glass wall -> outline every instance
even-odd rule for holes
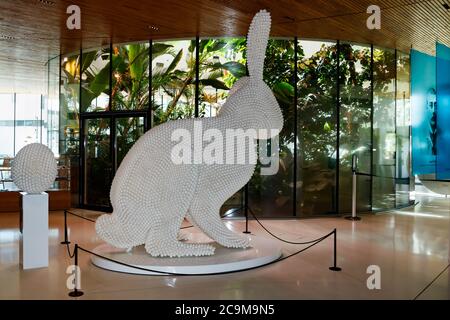
[[[335,42],[331,42],[300,40],[298,49],[297,116],[297,196],[296,215],[309,216],[320,214],[336,213],[336,145],[337,127],[336,117],[337,87],[337,46]]]
[[[79,164],[80,160],[79,155],[80,131],[80,87],[81,61],[79,53],[67,56],[61,57],[60,75],[61,75],[59,90],[60,91],[59,102],[59,151],[62,159],[65,159],[66,165],[70,167],[70,187],[73,204],[80,204],[79,187],[80,189],[79,180],[80,168]]]
[[[15,141],[14,137],[15,123],[15,94],[0,94],[0,106],[1,110],[0,115],[0,158],[13,158],[15,154]]]
[[[259,162],[254,174],[249,183],[249,205],[255,214],[266,216],[286,216],[293,215],[294,202],[293,197],[294,187],[293,183],[294,177],[294,141],[295,137],[294,133],[295,117],[295,79],[294,74],[295,66],[295,40],[271,39],[268,44],[264,68],[264,80],[272,90],[282,111],[284,120],[283,128],[279,135],[279,169],[276,175],[260,175],[261,165]],[[258,143],[266,143],[266,141],[262,140]],[[268,148],[272,148],[269,144]]]
[[[152,102],[153,124],[156,125],[170,120],[194,117],[195,113],[196,71],[196,40],[182,40],[178,41],[154,42],[152,45],[152,75],[151,79],[152,91]]]
[[[410,55],[397,51],[396,82],[396,168],[395,179],[396,183],[395,187],[396,193],[396,206],[403,206],[408,204],[410,200],[409,194],[410,188],[410,109]]]
[[[339,48],[339,161],[339,212],[351,212],[352,171],[352,155],[358,156],[357,198],[357,210],[362,212],[371,210],[371,154],[372,144],[371,137],[372,129],[371,118],[372,114],[371,59],[371,47],[345,43],[340,43]]]
[[[42,136],[44,119],[48,116],[43,114],[43,97],[39,94],[19,94],[13,93],[11,94],[0,94],[0,158],[12,158],[26,145],[32,143],[46,143],[47,137]]]
[[[60,65],[59,56],[49,61],[48,68],[48,88],[47,94],[45,98],[46,106],[46,111],[47,117],[46,121],[43,126],[47,134],[47,143],[48,147],[52,150],[54,154],[59,156],[59,85]],[[43,137],[45,135],[43,129]]]
[[[395,196],[396,142],[396,116],[395,79],[396,67],[395,50],[383,49],[375,48],[373,54],[373,147],[372,208],[374,210],[381,210],[395,207]]]
[[[12,181],[11,172],[11,166],[14,156],[25,146],[32,143],[40,143],[47,144],[48,140],[47,124],[48,112],[43,95],[32,93],[0,93],[0,191],[16,191],[17,188]],[[52,188],[56,188],[57,183]]]
[[[149,105],[149,42],[144,43],[140,43],[121,45],[114,45],[112,55],[112,84],[111,97],[113,110],[141,110],[148,109]]]
[[[84,52],[82,53],[81,62],[81,112],[96,112],[110,110],[110,95],[112,91],[110,79],[111,69],[110,56],[110,47],[102,48],[102,49]]]
[[[61,154],[70,155],[78,155],[79,151],[79,117],[80,109],[79,105],[80,99],[80,55],[74,55],[67,57],[63,57],[61,63],[61,74],[59,107],[60,129],[60,135],[59,133],[60,144],[59,148]]]
[[[14,148],[15,144],[14,136],[15,122],[15,94],[0,94],[0,190],[9,190],[15,187],[12,182],[10,169],[11,161],[14,156],[15,152]]]
[[[33,94],[16,94],[16,107],[15,114],[16,112],[15,133],[15,147],[16,153],[26,145],[32,143],[37,143],[41,141],[41,95]]]
[[[270,39],[266,55],[264,79],[272,90],[282,110],[285,122],[279,143],[279,171],[273,176],[260,175],[260,163],[246,189],[237,193],[223,205],[222,214],[231,211],[241,214],[246,196],[250,207],[257,215],[280,217],[298,216],[305,217],[351,212],[352,156],[358,155],[358,212],[390,208],[409,203],[409,56],[397,51],[363,45],[343,42],[288,39]],[[91,177],[104,174],[105,180],[97,187],[104,189],[98,205],[106,205],[112,176],[128,150],[147,129],[170,120],[197,117],[213,117],[217,115],[235,81],[246,74],[246,38],[192,39],[142,42],[127,44],[115,44],[100,49],[83,51],[82,58],[77,54],[61,58],[60,131],[60,154],[74,156],[73,161],[78,162],[78,153],[84,149],[83,172]],[[87,145],[80,149],[79,125],[83,121]],[[102,167],[94,163],[102,157],[109,164]],[[86,177],[82,190],[89,192]],[[84,192],[84,200],[92,196]],[[101,170],[111,170],[108,174]]]
[[[246,74],[246,60],[244,56],[246,47],[246,38],[220,38],[218,39],[201,39],[199,45],[199,117],[209,117],[216,116],[218,111],[225,101],[228,95],[228,91],[237,80]]]

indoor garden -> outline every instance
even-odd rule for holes
[[[225,203],[222,212],[241,216],[246,203],[256,215],[271,217],[307,217],[347,213],[351,211],[352,155],[358,156],[358,211],[363,212],[389,209],[409,204],[410,161],[409,156],[410,97],[409,86],[409,55],[395,50],[338,41],[313,41],[294,38],[276,38],[269,41],[266,57],[264,77],[279,102],[285,121],[279,144],[279,172],[272,176],[259,175],[259,165],[249,184]],[[55,95],[59,90],[59,153],[70,159],[74,205],[109,210],[109,191],[113,176],[125,154],[139,137],[147,130],[164,122],[183,118],[216,116],[227,97],[229,90],[238,79],[246,75],[246,38],[197,38],[184,40],[154,41],[125,44],[116,44],[59,57],[49,61],[49,75],[60,75],[60,79],[49,79],[49,91]]]

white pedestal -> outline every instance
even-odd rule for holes
[[[35,194],[29,194],[25,192],[21,192],[21,226],[20,249],[20,263],[23,269],[28,269],[46,267],[48,266],[49,255],[48,242],[48,234],[49,230],[48,223],[48,210],[49,202],[47,193]]]

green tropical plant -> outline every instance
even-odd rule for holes
[[[280,153],[279,172],[273,176],[260,176],[259,164],[250,185],[250,197],[260,202],[259,211],[266,207],[286,215],[292,211],[293,180],[297,180],[298,199],[301,212],[329,212],[335,209],[328,204],[321,204],[321,199],[328,198],[334,193],[336,173],[336,161],[337,117],[340,117],[340,167],[342,175],[350,168],[351,154],[360,147],[369,155],[370,127],[371,99],[371,53],[369,47],[361,47],[348,44],[340,44],[338,59],[336,43],[325,43],[315,52],[306,56],[300,41],[270,39],[268,44],[263,78],[272,90],[282,110],[285,121],[280,137]],[[228,95],[228,91],[239,78],[246,75],[245,38],[227,39],[203,39],[199,42],[198,65],[196,61],[196,40],[173,42],[153,42],[151,49],[151,61],[149,61],[149,48],[147,44],[113,46],[110,66],[108,49],[84,53],[81,66],[78,58],[70,60],[64,71],[67,82],[64,93],[68,98],[61,101],[68,114],[78,107],[79,96],[77,90],[82,74],[81,95],[81,110],[98,111],[94,100],[103,94],[112,96],[110,106],[115,110],[145,110],[151,101],[154,125],[167,121],[194,116],[197,64],[199,68],[199,117],[207,116],[206,109],[213,106],[219,108]],[[373,84],[375,90],[384,94],[389,88],[393,72],[390,62],[394,58],[389,51],[375,50],[373,70],[376,80]],[[119,121],[117,140],[122,147],[117,158],[122,157],[143,132],[142,124],[135,118],[124,118]],[[88,131],[93,143],[107,141],[107,122],[100,120]],[[389,102],[381,95],[382,112],[389,112]],[[338,83],[340,95],[340,115],[336,108]],[[295,45],[297,45],[297,77],[294,73],[295,68],[294,61]],[[294,144],[297,138],[297,164],[294,163]],[[298,168],[298,176],[293,178],[294,164]],[[113,74],[111,89],[109,85],[110,68]],[[74,113],[74,122],[78,121],[78,112]],[[293,135],[296,122],[298,137]],[[297,106],[293,103],[297,89]],[[338,60],[340,78],[338,82],[337,76]],[[295,107],[299,118],[294,119]],[[149,80],[149,66],[152,76]],[[149,91],[154,95],[150,100]],[[102,68],[94,67],[100,63]]]

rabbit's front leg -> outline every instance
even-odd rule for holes
[[[214,205],[202,203],[196,200],[190,208],[189,216],[202,231],[222,246],[232,248],[245,248],[250,246],[250,242],[248,237],[237,234],[226,227],[220,217],[220,210],[221,204],[218,203]]]

